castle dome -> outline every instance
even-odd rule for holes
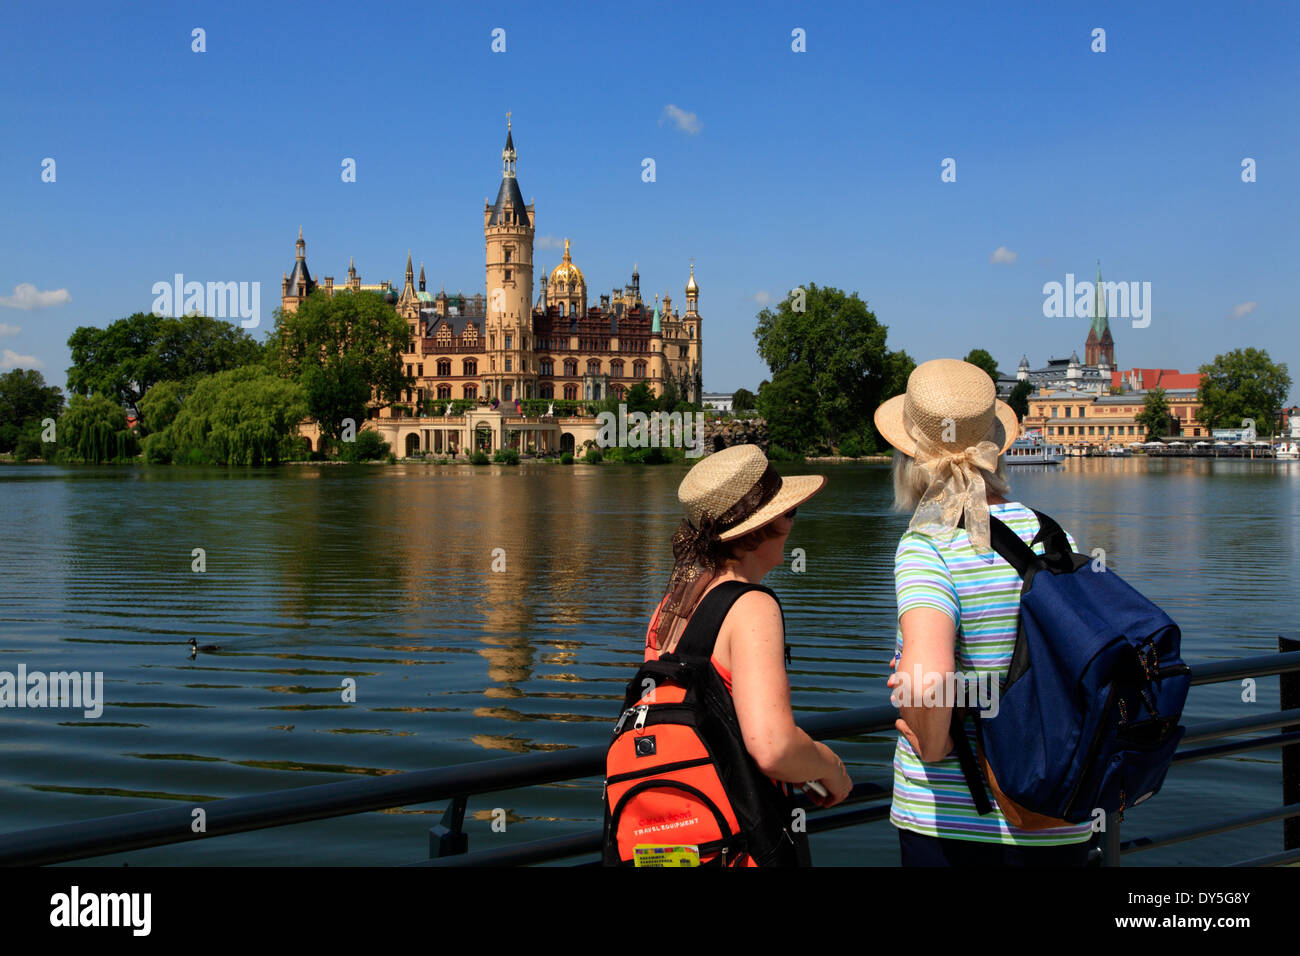
[[[561,263],[551,272],[549,283],[554,284],[559,283],[560,290],[567,290],[571,282],[574,288],[585,288],[585,280],[580,270],[572,261],[570,253],[570,243],[566,237],[564,254]]]
[[[690,268],[690,277],[686,286],[685,291],[688,296],[694,295],[698,296],[698,286],[694,276],[693,261]]]

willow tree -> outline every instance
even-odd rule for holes
[[[301,456],[301,443],[297,435],[298,424],[307,416],[306,396],[300,385],[282,378],[263,366],[247,366],[198,379],[191,393],[183,399],[173,421],[160,433],[149,438],[151,460],[162,460],[165,454],[178,461],[236,465],[273,464]]]
[[[126,411],[118,401],[103,394],[96,394],[88,396],[73,394],[66,411],[57,422],[57,442],[62,457],[66,460],[93,463],[124,460],[135,456],[138,451],[135,435],[127,426]]]

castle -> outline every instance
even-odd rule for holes
[[[489,409],[508,415],[524,399],[589,400],[625,397],[630,388],[644,380],[658,397],[671,383],[684,401],[700,402],[702,394],[702,336],[693,261],[685,289],[686,313],[676,311],[667,292],[649,308],[641,296],[640,277],[634,265],[630,283],[600,296],[598,305],[590,304],[585,276],[573,260],[568,238],[561,262],[547,275],[543,269],[534,299],[535,205],[524,202],[516,174],[516,152],[508,113],[508,129],[502,156],[502,178],[495,202],[485,202],[483,214],[487,296],[427,292],[423,262],[417,280],[409,251],[401,293],[391,284],[363,285],[351,261],[344,289],[379,291],[409,325],[410,339],[402,360],[415,384],[402,397],[418,419],[455,399],[478,400],[466,416],[481,419]],[[313,281],[305,260],[305,244],[300,228],[294,267],[282,280],[281,310],[292,313],[316,289],[335,295],[333,276]],[[468,436],[422,435],[413,443],[407,430],[393,446],[396,451],[460,452],[469,447]],[[372,428],[408,416],[401,407],[372,409]],[[540,450],[552,449],[550,435],[536,434],[527,442]],[[498,424],[485,451],[509,442]]]

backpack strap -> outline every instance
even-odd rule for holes
[[[712,655],[721,626],[734,603],[744,594],[756,590],[763,591],[779,602],[774,592],[764,585],[738,581],[725,581],[712,589],[700,600],[673,652],[677,656],[683,656],[708,658]]]
[[[986,815],[993,810],[964,726],[964,708],[952,707],[950,733],[963,775],[979,815]]]

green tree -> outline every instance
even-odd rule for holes
[[[177,318],[156,316],[150,313],[136,313],[102,328],[86,326],[77,328],[68,340],[73,364],[66,376],[71,393],[85,395],[100,393],[112,396],[142,419],[140,401],[157,381],[182,381],[262,360],[262,347],[241,328],[223,320],[194,315]]]
[[[1019,420],[1023,420],[1029,413],[1029,399],[1034,391],[1032,384],[1026,379],[1017,383],[1008,397],[1007,403],[1015,412]]]
[[[988,351],[981,349],[972,349],[964,360],[983,369],[990,377],[996,385],[999,375],[996,362]]]
[[[1135,416],[1135,422],[1144,428],[1148,441],[1160,435],[1171,433],[1172,417],[1168,400],[1164,389],[1158,387],[1149,390],[1145,396],[1143,410]]]
[[[676,382],[669,376],[665,380],[662,394],[658,397],[655,406],[658,410],[669,412],[673,411],[682,399],[681,391]]]
[[[382,459],[387,457],[391,450],[390,443],[384,440],[378,432],[372,429],[362,428],[357,433],[354,441],[341,443],[340,448],[340,458],[346,461],[354,463]]]
[[[658,408],[658,402],[648,382],[642,382],[634,385],[629,389],[625,401],[629,412],[639,412],[650,413]]]
[[[826,434],[825,425],[821,418],[816,394],[807,368],[802,365],[794,365],[777,373],[771,381],[764,381],[760,386],[757,398],[758,411],[767,423],[770,442],[790,451],[801,454],[818,446],[819,437]]]
[[[303,447],[297,436],[298,425],[307,415],[307,399],[302,387],[261,366],[254,365],[222,372],[196,380],[192,393],[185,397],[170,426],[146,439],[146,456],[152,461],[168,460],[235,465],[273,464],[301,456]]]
[[[1202,381],[1197,395],[1202,407],[1198,418],[1209,427],[1240,427],[1243,419],[1253,419],[1260,434],[1281,429],[1281,412],[1292,384],[1286,363],[1273,363],[1265,349],[1244,348],[1216,356],[1213,362],[1200,366]]]
[[[49,418],[58,420],[65,402],[61,388],[47,385],[40,371],[16,368],[0,376],[0,452],[13,452],[21,435],[34,433],[39,436],[42,420]],[[30,453],[30,441],[26,446]]]
[[[162,431],[174,421],[181,408],[185,397],[191,389],[181,382],[171,380],[156,383],[140,401],[141,424],[146,434]]]
[[[121,460],[136,456],[138,447],[135,434],[127,428],[126,411],[117,400],[101,393],[88,396],[74,394],[57,425],[57,435],[61,458],[72,461],[96,463]]]
[[[734,392],[732,398],[732,404],[733,412],[738,414],[743,411],[756,410],[756,396],[747,389],[742,388]]]
[[[365,420],[370,401],[392,404],[400,399],[402,390],[413,386],[413,379],[406,375],[401,358],[409,340],[408,324],[376,292],[342,292],[330,297],[318,289],[294,312],[276,311],[276,326],[271,338],[275,351],[274,365],[281,374],[298,382],[305,390],[309,414],[326,435],[336,441],[341,437],[344,419]]]
[[[903,353],[896,355],[886,348],[886,329],[856,293],[848,294],[836,288],[809,285],[801,297],[790,296],[774,309],[760,311],[755,332],[759,353],[774,375],[769,386],[780,395],[793,389],[801,392],[801,401],[811,400],[816,407],[813,416],[802,410],[799,416],[819,429],[806,437],[821,445],[837,445],[841,435],[875,433],[871,421],[874,410],[897,387],[899,375],[912,361]],[[799,366],[806,372],[806,393],[801,380],[782,379],[781,374]],[[769,397],[768,407],[781,406]],[[760,389],[760,412],[764,400]],[[806,438],[798,446],[808,447]]]

